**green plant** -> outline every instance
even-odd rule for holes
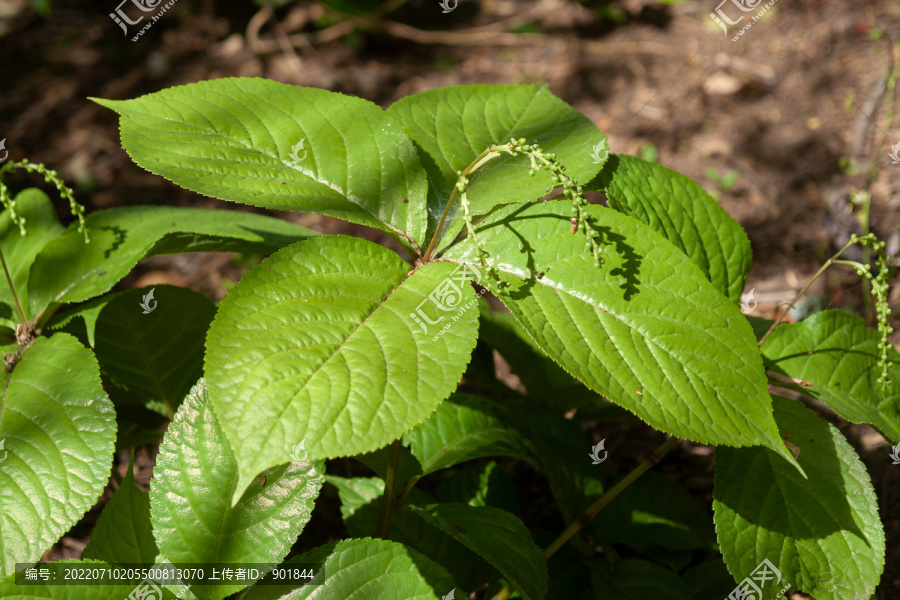
[[[780,388],[816,398],[849,421],[872,424],[893,443],[900,443],[900,359],[888,343],[884,245],[870,235],[850,240],[875,251],[875,267],[842,260],[843,247],[821,270],[843,263],[871,281],[880,317],[878,332],[851,314],[829,310],[792,325],[744,316],[738,306],[752,258],[745,232],[695,182],[662,166],[624,155],[591,153],[607,141],[589,120],[540,86],[459,86],[410,95],[385,110],[362,99],[255,79],[222,79],[182,86],[126,101],[97,100],[120,115],[122,144],[138,165],[198,193],[260,207],[324,214],[378,229],[393,238],[403,255],[370,241],[341,235],[316,235],[263,217],[154,208],[100,211],[84,218],[90,241],[40,215],[47,198],[32,189],[16,196],[29,233],[21,238],[7,211],[0,220],[0,250],[12,266],[11,289],[28,291],[26,319],[42,337],[7,346],[18,358],[7,379],[0,430],[12,459],[0,463],[2,595],[12,593],[12,564],[33,562],[89,507],[105,483],[116,433],[101,374],[120,418],[134,419],[117,445],[125,449],[153,438],[147,413],[169,420],[148,497],[127,477],[104,509],[80,566],[103,563],[262,563],[315,568],[315,588],[302,579],[276,585],[216,583],[189,575],[163,593],[217,600],[239,591],[246,600],[285,598],[594,598],[721,598],[771,566],[762,598],[789,587],[825,600],[870,597],[884,568],[885,539],[872,486],[863,464],[838,430],[800,403],[769,393]],[[164,286],[150,315],[146,290],[108,291],[142,256],[201,248],[255,252],[281,248],[247,273],[216,308],[193,292]],[[584,420],[636,417],[670,437],[630,471],[619,471],[580,426]],[[714,523],[687,492],[651,470],[681,438],[715,446]],[[52,503],[66,488],[38,489],[49,525],[28,512],[32,502],[10,491],[30,447],[62,456],[44,469],[64,478],[66,457],[93,470],[72,483],[81,500],[69,509]],[[324,481],[337,492],[348,537],[299,554],[290,553]],[[554,531],[525,521],[511,470],[543,471],[564,526]],[[19,412],[53,399],[68,426],[40,437]],[[496,376],[492,350],[502,355],[524,386],[516,390]],[[65,598],[122,598],[120,587],[67,590]],[[13,521],[41,532],[29,542],[8,535]],[[603,191],[610,207],[588,204],[585,190]],[[482,296],[489,291],[511,311],[494,313]],[[54,383],[42,403],[30,396]],[[179,214],[192,226],[168,225]],[[357,462],[377,476],[360,476]],[[130,328],[137,344],[122,343]]]
[[[710,195],[719,202],[722,193],[726,193],[731,190],[740,177],[739,171],[731,170],[727,173],[723,175],[718,170],[713,167],[707,167],[705,171],[706,177],[716,184],[716,189]]]

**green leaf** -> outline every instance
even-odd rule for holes
[[[612,155],[597,179],[589,184],[588,188],[604,191],[608,197],[609,207],[636,218],[664,236],[695,263],[712,283],[715,288],[735,302],[739,302],[750,267],[752,256],[749,240],[741,226],[698,184],[689,178],[668,168],[627,155]]]
[[[467,394],[454,394],[439,406],[429,419],[405,435],[404,442],[410,445],[413,454],[421,464],[425,475],[469,460],[487,456],[508,456],[521,459],[536,465],[537,459],[533,447],[519,432],[507,424],[508,419],[499,405],[486,399]]]
[[[288,561],[284,566],[321,562],[325,564],[317,572],[316,581],[322,583],[317,585],[278,585],[254,586],[243,596],[241,600],[301,600],[315,598],[342,599],[357,598],[369,600],[438,600],[457,587],[445,569],[418,552],[395,542],[365,538],[346,540],[318,548]]]
[[[95,336],[97,319],[108,303],[124,292],[111,292],[78,304],[67,310],[56,312],[49,321],[46,328],[52,330],[61,330],[73,334],[93,349],[96,344]]]
[[[842,417],[854,423],[867,423],[873,425],[893,444],[900,443],[900,356],[891,349],[887,358],[890,362],[886,387],[883,392],[877,380],[881,375],[879,342],[880,334],[867,326],[862,318],[837,310],[828,310],[814,315],[796,324],[781,324],[761,347],[768,368],[789,377],[812,382],[811,386],[802,388],[803,392],[815,396]]]
[[[468,465],[458,470],[449,477],[441,481],[438,490],[439,499],[443,502],[459,502],[474,506],[491,506],[505,510],[517,516],[520,510],[516,485],[511,476],[499,466],[495,460]]]
[[[119,487],[105,506],[91,534],[90,540],[83,552],[83,558],[101,560],[113,564],[138,563],[155,563],[159,552],[152,533],[149,495],[138,488],[133,475],[134,452],[131,452],[129,465],[125,477]]]
[[[543,400],[566,409],[596,404],[599,399],[597,395],[569,374],[543,352],[511,314],[499,311],[491,311],[488,304],[485,302],[481,304],[479,339],[497,350],[509,364],[510,368],[519,378],[527,390],[529,398]]]
[[[497,571],[470,549],[424,520],[416,512],[400,509],[393,514],[388,524],[388,538],[422,553],[449,571],[454,578],[467,589],[473,589],[492,579],[500,577]],[[375,530],[380,510],[380,503],[384,488],[384,481],[376,478],[356,478],[350,479],[328,476],[326,480],[338,489],[341,502],[341,514],[350,536],[365,537]],[[434,503],[434,498],[414,487],[406,498],[407,502],[425,505]]]
[[[409,244],[397,231],[404,231],[421,246],[425,231],[424,209],[428,184],[409,137],[378,106],[369,101],[319,89],[298,87],[256,78],[225,78],[179,86],[126,101],[94,100],[119,114],[122,145],[138,165],[183,187],[216,198],[268,208],[323,214],[386,231],[408,248]]]
[[[315,499],[324,480],[321,474],[322,466],[304,462],[289,463],[267,470],[241,497],[233,508],[230,501],[237,492],[238,464],[209,404],[205,383],[202,379],[191,391],[170,425],[160,449],[151,483],[150,500],[154,532],[161,553],[172,563],[279,563],[288,552],[310,518]],[[191,591],[202,600],[219,600],[243,588],[241,584],[198,584],[192,584]]]
[[[15,574],[11,574],[0,580],[0,598],[11,600],[130,600],[132,593],[142,591],[133,583],[116,583],[110,580],[101,585],[87,584],[63,585],[58,582],[54,584],[44,584],[41,580],[36,585],[30,582],[26,585],[15,584]],[[66,560],[52,563],[52,567],[62,574],[67,567],[87,567],[99,569],[111,569],[111,564],[94,560]],[[163,586],[149,585],[154,587],[143,588],[145,600],[172,600],[176,597]],[[47,569],[52,568],[44,564]]]
[[[57,334],[50,338],[38,338],[27,347],[12,373],[0,372],[3,394],[0,403],[0,437],[4,442],[4,459],[0,464],[0,577],[13,572],[15,563],[34,563],[93,506],[104,489],[109,477],[116,431],[113,406],[102,389],[97,362],[91,353],[68,334]]]
[[[74,222],[63,235],[46,244],[34,262],[29,283],[29,300],[33,313],[38,314],[52,303],[70,303],[79,302],[107,292],[146,256],[186,252],[223,251],[270,252],[290,243],[316,234],[311,231],[271,217],[233,211],[167,207],[142,206],[110,209],[95,212],[85,217],[91,241],[88,245]]]
[[[525,526],[520,519],[503,510],[485,506],[475,507],[459,503],[448,503],[418,507],[414,506],[409,508],[424,520],[452,537],[480,555],[493,565],[530,600],[541,600],[546,594],[548,577],[546,560]]]
[[[388,249],[364,240],[340,236],[324,236],[297,243],[273,255],[244,276],[222,302],[208,335],[205,370],[213,406],[240,464],[239,494],[260,470],[289,460],[289,450],[302,440],[310,458],[328,458],[369,452],[384,446],[427,418],[457,386],[478,335],[474,289],[466,282],[459,281],[460,268],[446,261],[427,264],[407,276],[409,265]],[[429,304],[429,295],[449,284],[460,285],[457,296],[445,305],[461,309],[451,318]],[[418,309],[442,320],[429,328],[414,321]],[[441,336],[440,323],[447,328]]]
[[[50,7],[49,0],[29,0],[29,2],[36,11],[45,19],[49,17],[50,13]]]
[[[818,600],[869,600],[880,578],[885,559],[885,538],[878,512],[878,503],[866,468],[840,432],[800,404],[775,396],[775,416],[782,434],[801,451],[798,460],[808,475],[807,480],[765,448],[717,448],[715,455],[716,470],[713,505],[718,539],[728,569],[738,582],[743,582],[767,559],[780,573],[780,577],[772,578],[762,587],[764,599],[774,597],[784,586],[812,595]]]
[[[12,223],[7,209],[0,214],[0,248],[7,263],[13,283],[19,297],[26,319],[31,320],[34,316],[28,302],[28,285],[30,269],[37,255],[48,242],[60,236],[63,229],[57,218],[55,209],[47,195],[35,188],[29,188],[16,195],[14,199],[17,213],[25,219],[27,233],[24,237],[20,235],[18,226]],[[5,280],[0,288],[0,324],[15,329],[19,321],[13,297]]]
[[[171,420],[182,400],[202,375],[204,343],[206,332],[216,313],[215,304],[202,294],[188,289],[165,285],[150,288],[132,289],[118,295],[103,308],[96,323],[96,337],[95,352],[100,363],[103,380],[110,388],[110,395],[117,407],[132,404],[141,404]]]
[[[597,515],[592,525],[601,544],[623,544],[636,549],[658,546],[670,550],[690,550],[713,546],[715,542],[715,535],[710,517],[687,491],[658,472],[649,471],[629,486]]]
[[[369,478],[361,477],[347,478],[330,475],[325,475],[326,482],[332,485],[337,489],[341,504],[340,510],[342,519],[347,526],[351,535],[364,536],[374,531],[375,521],[368,522],[365,518],[366,525],[372,526],[354,527],[353,517],[359,510],[368,505],[374,505],[383,494],[384,488],[384,480],[377,478]],[[373,506],[376,511],[374,516],[377,521],[377,507]]]
[[[550,409],[527,398],[507,400],[504,404],[509,410],[509,420],[521,432],[522,438],[530,440],[540,460],[540,468],[546,475],[556,503],[566,522],[572,522],[585,509],[603,494],[604,488],[599,469],[590,457],[593,445],[579,424],[565,417],[561,410]]]
[[[399,492],[407,481],[413,477],[417,478],[422,475],[422,469],[419,462],[406,446],[401,444],[398,455],[397,465],[395,471],[394,488],[395,492]],[[382,480],[386,479],[390,460],[391,446],[386,446],[372,452],[354,456],[354,458],[374,471]]]
[[[506,144],[512,138],[525,138],[529,144],[539,144],[546,153],[554,153],[567,170],[567,175],[586,183],[600,170],[602,163],[595,163],[591,155],[592,149],[601,143],[607,149],[606,138],[589,119],[557,97],[544,85],[465,85],[440,88],[406,96],[389,107],[388,114],[402,125],[427,158],[422,160],[432,188],[428,198],[428,237],[434,232],[457,179],[457,172],[462,171],[490,146]],[[528,158],[504,155],[490,161],[470,178],[468,196],[474,214],[486,213],[497,205],[534,200],[543,196],[554,186],[547,170],[529,177]],[[459,202],[455,201],[446,223],[452,223],[459,210]],[[447,235],[448,241],[463,223],[460,218]]]
[[[719,600],[727,597],[734,588],[735,584],[734,578],[729,574],[721,556],[717,556],[713,560],[702,563],[689,568],[682,573],[682,578],[690,589],[696,600]]]
[[[597,598],[614,598],[618,600],[655,600],[661,598],[668,600],[696,600],[687,585],[674,571],[665,567],[648,561],[637,559],[623,559],[613,565],[603,562],[596,563],[591,580]]]
[[[594,206],[588,208],[592,224],[601,239],[603,265],[594,267],[583,233],[571,234],[571,203],[550,201],[535,205],[500,209],[477,228],[491,261],[512,289],[499,296],[543,351],[589,387],[637,415],[652,427],[702,443],[742,446],[767,444],[796,466],[792,456],[778,438],[762,363],[750,326],[737,307],[713,287],[700,270],[662,236],[636,220],[612,210]],[[449,258],[476,261],[473,244],[467,239],[447,252]]]

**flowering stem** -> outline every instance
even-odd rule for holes
[[[801,297],[807,292],[810,287],[836,260],[846,250],[855,243],[855,239],[849,242],[833,256],[827,260],[817,272],[809,281],[796,295],[787,308],[783,310],[779,316],[761,338],[758,343],[758,347],[761,347],[763,344]]]
[[[423,262],[429,262],[434,254],[437,244],[447,216],[459,190],[459,186],[454,186],[453,190],[443,212],[436,229],[423,257]],[[499,147],[495,150],[493,146],[489,146],[468,166],[462,171],[457,174],[461,177],[466,177],[487,162],[500,154],[499,150],[504,147]]]

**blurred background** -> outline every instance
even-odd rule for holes
[[[694,178],[748,231],[755,260],[745,292],[754,291],[754,315],[772,318],[852,233],[877,232],[895,257],[900,249],[900,157],[900,118],[896,112],[895,87],[899,70],[900,0],[777,0],[759,20],[737,35],[757,11],[741,12],[737,0],[363,0],[229,0],[0,0],[0,136],[11,159],[41,162],[58,171],[88,210],[135,204],[167,204],[212,207],[227,205],[181,189],[135,165],[120,146],[115,114],[89,101],[90,97],[125,99],[196,81],[233,76],[265,78],[364,97],[386,107],[405,95],[441,86],[476,83],[548,83],[551,91],[581,111],[609,136],[611,152],[633,154],[662,164]],[[887,442],[870,428],[836,421],[871,469],[886,529],[889,556],[878,598],[900,598],[900,470],[886,463]],[[167,283],[195,288],[218,300],[254,259],[229,255],[160,256],[144,261],[124,284],[129,287]],[[829,306],[872,317],[860,281],[852,270],[829,269],[787,319],[796,320]],[[281,214],[285,218],[325,233],[346,232],[384,242],[380,233],[315,215]],[[5,181],[13,192],[35,185],[51,191],[38,177],[17,171]],[[79,556],[77,535],[55,550],[57,558]],[[710,470],[691,489],[702,499],[712,486]],[[743,20],[725,30],[710,14]],[[900,308],[900,288],[894,280],[891,307]],[[165,5],[167,11],[147,29],[148,17]],[[62,222],[71,220],[67,207],[57,201]],[[696,458],[709,465],[711,457],[698,450]]]

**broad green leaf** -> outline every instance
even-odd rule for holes
[[[509,456],[522,459],[532,464],[537,464],[536,454],[529,441],[521,436],[520,432],[510,426],[502,407],[486,399],[467,394],[454,394],[439,406],[437,410],[424,422],[404,436],[404,442],[410,445],[413,454],[421,464],[425,475],[469,460],[486,456]]]
[[[792,378],[811,382],[811,386],[802,388],[804,392],[815,396],[842,417],[854,423],[867,423],[873,425],[893,444],[900,443],[900,356],[893,350],[889,351],[888,379],[884,392],[877,380],[881,376],[879,343],[880,333],[866,326],[862,318],[837,310],[828,310],[814,315],[796,324],[781,324],[761,347],[768,368]]]
[[[767,445],[796,465],[791,455],[778,438],[761,358],[748,321],[734,304],[714,288],[700,270],[662,236],[636,220],[609,209],[593,206],[589,210],[593,227],[600,237],[603,262],[595,268],[582,232],[571,233],[569,202],[548,201],[532,206],[502,208],[478,227],[486,252],[510,288],[499,296],[542,350],[589,387],[632,412],[653,427],[701,443],[741,446]],[[449,258],[476,261],[473,244],[467,238],[447,252]]]
[[[34,316],[28,302],[28,280],[31,266],[40,250],[50,241],[58,237],[64,229],[57,219],[56,212],[48,196],[38,189],[30,188],[18,193],[13,200],[17,213],[25,220],[26,236],[21,236],[17,225],[12,224],[8,209],[0,213],[0,248],[6,261],[23,310],[27,319],[31,320]],[[13,297],[4,278],[0,291],[0,324],[15,329],[19,321]]]
[[[83,552],[82,558],[102,560],[112,564],[139,563],[155,563],[159,553],[153,534],[151,524],[149,495],[137,487],[133,473],[134,453],[132,450],[126,475],[119,487],[105,506],[91,534],[90,540]]]
[[[735,581],[728,571],[721,556],[716,556],[713,560],[705,562],[689,568],[680,575],[690,589],[696,600],[720,600],[727,597],[735,587]]]
[[[591,571],[583,559],[584,555],[573,549],[573,544],[570,543],[554,554],[548,561],[549,576],[547,598],[552,599],[559,598],[567,600],[594,600],[605,597],[594,594],[590,584]],[[536,536],[540,534],[548,537],[546,544],[550,543],[556,537],[557,531],[551,536],[548,532],[536,531]]]
[[[608,152],[606,138],[589,119],[550,92],[546,85],[461,85],[430,90],[404,97],[389,107],[387,113],[401,124],[426,156],[422,161],[430,181],[428,204],[428,237],[434,232],[457,179],[457,172],[462,171],[490,146],[506,144],[513,138],[525,138],[528,144],[538,144],[546,153],[553,153],[566,168],[568,175],[583,183],[588,182],[600,170]],[[512,157],[505,154],[492,160],[470,177],[468,195],[474,214],[486,213],[498,205],[539,199],[554,186],[548,171],[543,170],[534,176],[529,176],[529,160],[523,156]],[[456,199],[446,222],[452,223],[460,208]],[[461,227],[462,220],[458,219],[455,227],[450,228],[448,239]],[[602,162],[596,162],[592,155],[594,148]]]
[[[275,218],[243,212],[171,207],[142,206],[109,209],[95,212],[85,217],[91,241],[87,245],[76,224],[70,225],[63,235],[45,245],[34,262],[28,286],[31,310],[37,315],[52,303],[71,303],[83,301],[107,292],[141,260],[151,255],[187,252],[222,251],[271,252],[281,247],[317,234],[309,230]]]
[[[654,546],[659,546],[668,550],[690,550],[713,546],[715,542],[715,535],[710,517],[684,488],[675,484],[665,476],[655,471],[649,471],[631,484],[597,515],[592,525],[601,544],[623,544],[638,549]]]
[[[96,324],[101,312],[110,301],[125,292],[111,292],[75,305],[67,310],[62,310],[54,314],[49,321],[46,328],[50,330],[61,330],[70,333],[91,347],[95,348],[95,341]]]
[[[586,508],[603,494],[604,488],[601,479],[601,467],[595,464],[591,456],[593,444],[580,425],[565,417],[562,411],[549,408],[526,398],[505,401],[511,423],[520,431],[523,439],[529,439],[539,457],[541,470],[546,474],[552,493],[565,521],[570,523]]]
[[[756,338],[758,342],[771,326],[774,320],[756,317],[749,315],[745,315],[745,317],[753,329],[755,338]]]
[[[485,506],[475,507],[459,503],[447,503],[420,507],[410,506],[413,513],[476,552],[494,566],[521,591],[527,600],[540,600],[546,595],[548,576],[546,560],[541,551],[532,539],[529,531],[520,519],[503,510]]]
[[[499,582],[502,578],[499,571],[469,546],[456,539],[449,533],[437,527],[416,510],[400,509],[392,515],[388,529],[388,534],[390,538],[420,552],[445,568],[462,587],[457,594],[464,596],[464,590],[475,590],[491,582]],[[421,506],[433,504],[435,499],[414,488],[405,501]]]
[[[4,443],[0,467],[0,577],[12,573],[15,563],[34,563],[94,505],[108,482],[116,432],[113,406],[102,389],[98,366],[93,354],[69,335],[60,333],[50,338],[38,338],[27,347],[11,373],[0,372],[3,394],[0,403],[0,438]]]
[[[122,145],[138,165],[183,187],[216,198],[268,208],[324,214],[386,231],[408,248],[410,244],[397,232],[404,232],[421,246],[426,224],[424,212],[427,182],[412,144],[403,129],[373,102],[320,89],[299,87],[256,78],[225,78],[179,86],[127,101],[94,100],[119,114]]]
[[[388,528],[388,538],[420,552],[442,566],[466,589],[475,589],[490,580],[499,578],[497,571],[470,549],[426,521],[416,512],[400,508],[391,516]],[[338,489],[341,502],[341,515],[351,537],[362,537],[371,535],[376,529],[385,481],[375,478],[356,478],[350,479],[328,476],[326,480]],[[434,497],[414,487],[404,501],[420,505],[427,505],[435,502]]]
[[[399,492],[407,481],[413,477],[417,478],[422,475],[422,469],[418,460],[412,454],[407,446],[401,444],[398,455],[397,465],[395,470],[394,491]],[[390,460],[391,446],[386,446],[372,452],[354,456],[354,458],[374,471],[382,480],[386,479]]]
[[[443,502],[459,502],[475,506],[490,506],[503,509],[517,516],[520,510],[516,485],[512,477],[495,461],[476,463],[462,467],[449,477],[441,481],[438,490],[438,497]]]
[[[805,479],[766,448],[717,448],[715,455],[716,472],[713,503],[718,540],[729,571],[739,583],[750,577],[766,559],[780,572],[780,577],[771,577],[762,587],[762,598],[773,598],[785,586],[811,595],[818,600],[869,600],[880,578],[885,560],[885,537],[878,511],[878,502],[865,466],[839,431],[800,404],[775,396],[775,414],[782,436],[800,449],[798,461],[809,476]],[[749,583],[743,589],[750,591]]]
[[[188,289],[165,285],[150,288],[131,289],[118,295],[103,308],[97,321],[95,350],[104,382],[109,388],[110,395],[117,407],[132,404],[141,404],[171,420],[181,402],[202,374],[205,334],[216,312],[214,303],[202,294]]]
[[[613,565],[598,561],[594,567],[591,580],[597,598],[614,598],[618,600],[656,600],[662,598],[669,600],[696,600],[688,586],[675,572],[661,565],[638,559],[623,559]]]
[[[511,369],[519,378],[527,390],[529,398],[544,400],[558,406],[565,406],[565,410],[597,403],[599,399],[597,395],[570,375],[543,352],[510,313],[491,310],[485,301],[481,306],[479,338],[498,351],[508,363]]]
[[[0,598],[7,600],[129,600],[143,592],[145,600],[173,600],[177,597],[170,591],[154,583],[142,585],[115,582],[109,579],[101,585],[85,582],[89,580],[81,580],[81,584],[60,584],[58,577],[55,584],[46,584],[41,580],[37,583],[19,584],[15,583],[15,574],[11,574],[0,580]],[[52,563],[52,567],[64,576],[65,569],[78,567],[105,570],[113,568],[109,563],[93,560],[66,560]],[[44,565],[48,569],[52,568]]]
[[[368,505],[378,501],[382,497],[384,489],[384,483],[383,479],[361,477],[347,478],[331,475],[325,475],[326,482],[332,485],[337,489],[341,504],[340,510],[342,519],[348,527],[351,535],[361,536],[370,535],[374,530],[374,521],[371,528],[359,528],[351,529],[352,518],[357,511]]]
[[[243,277],[222,302],[208,335],[205,368],[213,406],[240,465],[239,495],[258,471],[290,460],[289,450],[302,440],[310,458],[328,458],[364,453],[383,447],[426,419],[457,386],[474,346],[477,332],[477,311],[474,291],[461,267],[444,261],[427,264],[408,276],[409,266],[387,248],[360,239],[341,236],[325,236],[296,243],[271,256]],[[454,311],[442,314],[429,298],[449,285],[457,286],[455,296],[443,298],[443,307]],[[415,315],[423,312],[435,325],[428,326]]]
[[[205,383],[202,379],[191,391],[170,425],[158,455],[150,490],[151,513],[155,536],[161,553],[172,563],[279,563],[288,552],[310,518],[314,503],[323,482],[320,463],[295,462],[269,469],[232,505],[232,498],[237,492],[238,464],[209,404]],[[241,584],[196,584],[190,590],[201,600],[219,600],[243,588]]]
[[[324,563],[316,576],[317,585],[252,586],[241,600],[363,599],[368,600],[439,600],[454,589],[461,599],[461,592],[446,570],[420,553],[395,542],[367,538],[346,540],[321,547],[287,561],[284,566],[288,567],[293,564]]]
[[[610,208],[636,218],[664,236],[696,264],[717,290],[735,302],[739,302],[750,267],[752,256],[749,239],[739,224],[698,184],[689,178],[668,168],[627,155],[611,155],[602,172],[588,187],[606,192]]]

